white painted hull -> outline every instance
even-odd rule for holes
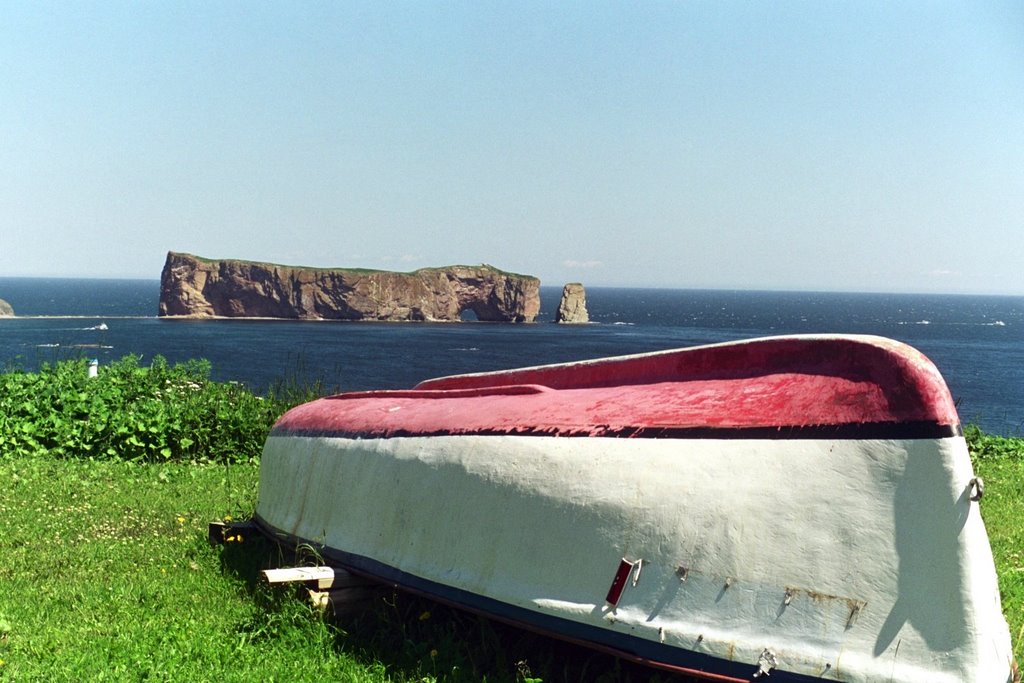
[[[722,680],[750,680],[765,649],[777,658],[773,681],[830,680],[903,683],[1003,682],[1010,679],[1012,656],[988,542],[977,504],[970,500],[972,470],[963,438],[866,439],[696,438],[635,439],[494,435],[459,435],[376,438],[283,434],[268,438],[262,463],[257,521],[275,532],[321,545],[334,562],[527,626],[610,648],[670,669],[715,673]],[[604,600],[621,559],[643,562],[636,585],[628,585],[614,608]]]

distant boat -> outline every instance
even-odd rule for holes
[[[934,365],[919,352],[893,340],[864,336],[791,336],[431,380],[409,390],[341,394],[296,407],[278,420],[265,445],[255,523],[283,542],[315,544],[329,563],[495,618],[665,669],[718,681],[848,681],[900,683],[1010,682],[1016,671],[988,541],[977,503],[983,484],[975,477],[950,393]]]

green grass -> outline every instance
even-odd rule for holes
[[[30,373],[14,369],[0,375],[0,681],[413,681],[650,680],[649,670],[408,596],[388,592],[357,617],[334,622],[309,605],[296,588],[270,588],[256,583],[258,569],[294,561],[260,538],[211,548],[206,540],[207,523],[218,519],[247,517],[255,509],[259,454],[270,426],[283,410],[318,393],[319,387],[280,386],[267,397],[256,397],[239,386],[209,381],[209,366],[198,361],[171,367],[159,357],[147,368],[128,356],[87,380],[84,361],[70,360]]]
[[[648,680],[650,671],[405,595],[387,594],[356,619],[329,620],[293,589],[264,587],[254,582],[257,570],[282,560],[275,548],[258,539],[211,548],[206,541],[207,521],[248,516],[254,508],[258,466],[251,463],[211,464],[62,460],[37,455],[0,459],[0,661],[0,681],[403,681]]]
[[[259,466],[253,463],[142,463],[21,456],[0,461],[0,681],[108,680],[205,681],[422,681],[627,680],[648,680],[645,670],[409,596],[388,595],[359,618],[333,622],[308,605],[294,589],[262,587],[255,582],[256,571],[281,559],[274,549],[260,540],[211,548],[206,541],[206,525],[210,520],[247,517],[254,508]],[[1024,465],[1024,440],[1017,439],[1014,451],[977,459],[977,470],[987,483],[981,508],[990,534],[1016,657],[1024,660]]]
[[[1004,438],[984,434],[975,428],[969,427],[965,430],[972,453],[976,474],[984,479],[986,489],[980,504],[994,556],[1002,599],[1002,608],[1010,627],[1015,659],[1024,664],[1024,438]]]
[[[43,457],[23,457],[0,461],[0,517],[3,521],[0,560],[0,678],[13,681],[104,680],[308,680],[349,678],[353,670],[359,680],[384,680],[372,675],[372,667],[361,669],[349,658],[331,656],[335,633],[299,601],[274,599],[274,595],[253,593],[242,575],[224,570],[221,553],[203,542],[206,522],[228,515],[242,516],[252,511],[257,469],[254,465],[135,464],[130,462],[61,460]]]
[[[297,589],[264,587],[255,581],[259,568],[293,562],[260,538],[211,548],[205,540],[208,521],[249,516],[255,507],[259,449],[270,425],[282,409],[316,391],[291,387],[264,398],[255,397],[236,386],[209,382],[203,363],[169,367],[159,359],[146,369],[130,358],[106,368],[96,380],[84,381],[85,364],[72,360],[33,374],[13,370],[0,376],[0,681],[450,681],[644,681],[674,678],[406,595],[386,593],[361,614],[332,621],[308,604]],[[969,426],[966,431],[977,473],[986,481],[981,507],[989,533],[1016,659],[1024,657],[1024,439],[995,438]],[[214,439],[224,439],[232,449],[217,448]]]

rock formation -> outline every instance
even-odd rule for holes
[[[13,309],[9,303],[2,299],[0,299],[0,317],[12,317],[15,315]]]
[[[235,260],[210,260],[183,253],[169,252],[161,277],[159,316],[210,317],[265,317],[274,318],[396,321],[459,321],[463,312],[471,310],[479,321],[532,322],[540,310],[539,279],[505,272],[488,265],[427,268],[408,273],[352,269],[322,269],[286,266]]]
[[[586,305],[586,299],[584,287],[579,283],[569,283],[564,286],[562,296],[555,317],[555,322],[568,324],[589,323],[589,317]]]

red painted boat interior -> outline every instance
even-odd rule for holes
[[[925,424],[955,427],[960,424],[949,391],[935,366],[916,350],[899,342],[873,337],[782,337],[634,356],[429,380],[410,390],[349,393],[317,400],[289,411],[276,425],[275,433],[329,433],[373,437],[448,434],[538,434],[576,436],[629,436],[661,430],[740,430],[756,428],[780,429],[875,424]]]

